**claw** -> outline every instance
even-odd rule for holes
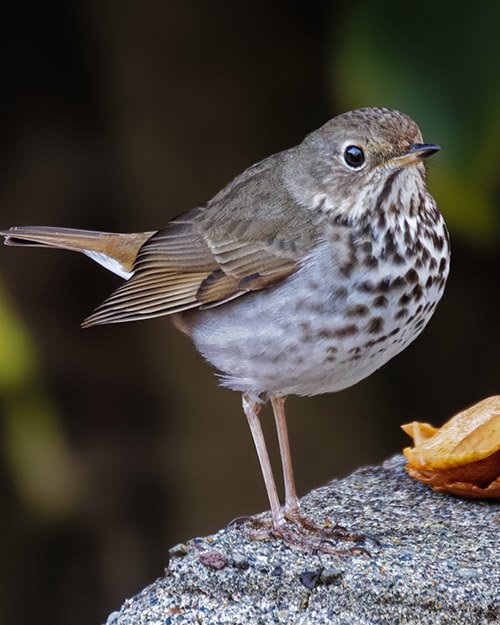
[[[334,540],[339,540],[355,542],[362,542],[369,538],[379,545],[379,540],[360,534],[352,534],[345,527],[338,525],[331,527],[322,526],[314,521],[301,516],[296,516],[292,519],[287,519],[286,523],[276,525],[269,521],[265,522],[253,517],[241,517],[231,522],[228,527],[233,527],[236,523],[247,538],[254,540],[261,540],[280,539],[287,547],[297,548],[303,551],[309,551],[340,555],[346,555],[363,554],[371,557],[370,553],[366,548],[359,546],[348,548],[340,548],[335,545]]]
[[[243,515],[233,519],[228,523],[226,527],[226,531],[227,531],[234,528],[244,524],[245,523],[249,521],[252,521],[253,517],[250,515]]]

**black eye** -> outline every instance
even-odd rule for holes
[[[365,161],[365,157],[362,149],[358,147],[353,145],[349,145],[344,152],[344,159],[347,164],[348,165],[353,168],[358,168],[362,166]]]

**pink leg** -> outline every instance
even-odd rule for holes
[[[285,397],[271,397],[276,422],[285,484],[285,502],[284,515],[281,508],[269,458],[259,418],[260,403],[252,400],[248,395],[243,394],[243,409],[247,418],[257,452],[272,512],[272,529],[254,532],[251,528],[247,535],[251,538],[275,538],[280,537],[288,546],[306,550],[315,550],[327,553],[341,554],[360,553],[368,553],[366,549],[357,547],[353,549],[337,549],[331,544],[331,540],[338,538],[346,540],[365,540],[364,536],[351,534],[344,528],[336,526],[330,528],[322,527],[315,522],[301,516],[300,509],[295,489],[284,408]],[[253,527],[259,527],[258,521]]]
[[[293,474],[293,470],[289,443],[284,405],[287,396],[283,397],[271,397],[271,401],[273,409],[276,425],[283,471],[285,490],[285,515],[291,519],[300,517],[300,508],[296,492]]]
[[[247,418],[256,449],[271,508],[274,529],[282,528],[286,523],[282,512],[269,458],[260,422],[259,415],[261,404],[252,400],[248,395],[243,394],[242,399],[243,409]]]

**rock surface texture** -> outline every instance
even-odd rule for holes
[[[304,513],[322,523],[327,518],[356,532],[375,537],[362,543],[336,542],[338,549],[354,550],[346,555],[303,552],[288,548],[279,540],[258,541],[245,539],[239,529],[222,530],[212,537],[195,539],[173,549],[165,575],[109,616],[107,625],[245,624],[344,625],[466,625],[500,624],[500,503],[496,501],[472,501],[439,494],[411,479],[404,470],[405,459],[398,455],[379,466],[360,469],[343,480],[336,480],[302,498]]]

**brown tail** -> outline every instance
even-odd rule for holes
[[[25,227],[14,227],[6,231],[0,231],[0,235],[5,236],[5,245],[41,247],[50,247],[82,252],[100,264],[124,277],[129,277],[139,250],[147,239],[152,236],[154,232],[119,234],[73,229],[50,227],[29,226]]]

